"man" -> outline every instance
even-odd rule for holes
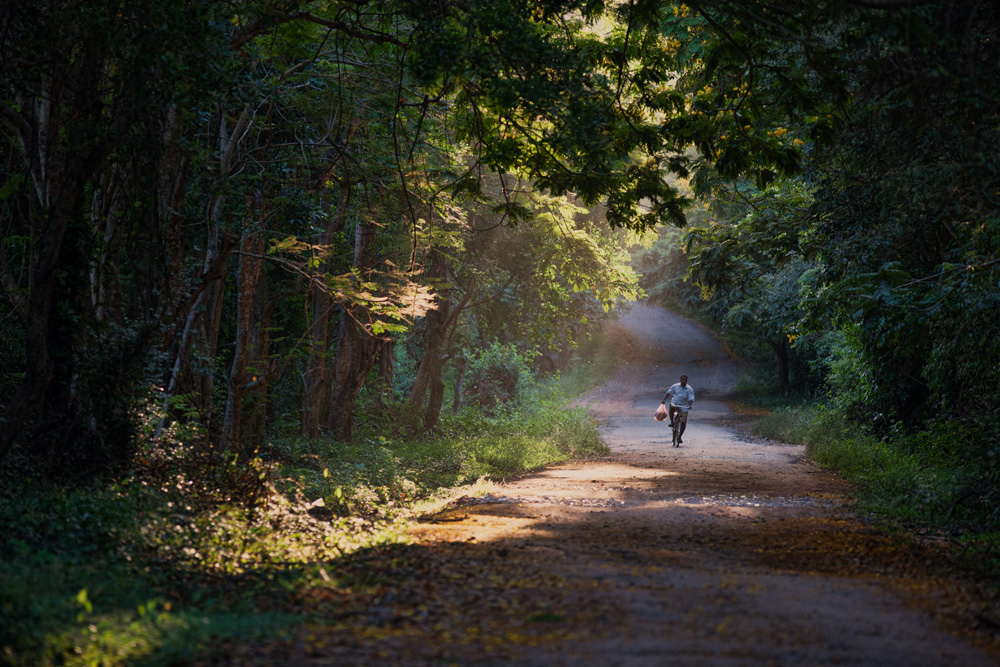
[[[680,429],[678,443],[682,442],[682,436],[686,427],[688,412],[693,405],[694,398],[694,391],[687,383],[687,375],[680,375],[680,382],[673,385],[668,389],[661,402],[661,405],[665,404],[668,398],[670,398],[669,414],[670,422],[670,427],[673,428],[675,418],[680,420]]]

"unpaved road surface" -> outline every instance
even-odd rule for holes
[[[612,455],[602,460],[556,467],[508,484],[485,498],[465,498],[413,532],[415,543],[385,572],[387,584],[365,631],[325,646],[309,664],[612,665],[998,665],[989,632],[961,632],[975,615],[960,583],[938,576],[927,551],[885,538],[844,506],[845,484],[807,460],[803,448],[741,437],[740,420],[724,402],[738,375],[738,365],[708,332],[665,311],[638,304],[621,319],[613,337],[622,364],[616,377],[583,399],[602,424]],[[666,425],[651,418],[665,390],[684,372],[698,395],[681,448],[670,447]]]

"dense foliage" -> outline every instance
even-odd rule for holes
[[[353,561],[382,560],[386,545],[399,542],[406,522],[436,511],[459,494],[495,491],[493,482],[543,466],[607,453],[594,422],[582,408],[567,409],[563,394],[525,381],[519,400],[485,418],[473,406],[443,417],[439,431],[421,435],[370,406],[352,443],[335,448],[301,439],[286,439],[245,464],[177,441],[184,433],[172,434],[167,445],[150,439],[159,415],[154,411],[143,415],[144,433],[134,471],[111,484],[58,488],[35,479],[0,484],[0,523],[5,527],[0,550],[0,653],[4,664],[27,667],[50,665],[192,664],[199,661],[232,660],[232,645],[308,638],[307,622],[340,623],[353,604],[341,591],[368,592],[349,572]]]
[[[751,354],[771,350],[773,387],[807,393],[833,410],[814,412],[817,457],[840,466],[865,488],[896,491],[874,494],[889,506],[935,508],[907,515],[947,517],[950,530],[985,535],[997,532],[1000,417],[993,395],[1000,370],[998,287],[1000,283],[1000,182],[995,159],[1000,138],[1000,78],[997,6],[976,2],[930,0],[910,2],[765,3],[748,1],[691,3],[691,20],[699,25],[688,45],[699,52],[702,66],[685,69],[678,82],[714,132],[697,146],[707,160],[692,178],[692,190],[710,207],[710,219],[671,247],[686,250],[687,277],[702,288],[702,308]],[[759,146],[771,151],[798,149],[799,159],[781,176],[747,169]]]
[[[630,237],[608,225],[639,228],[649,223],[634,216],[639,197],[674,197],[673,189],[655,183],[616,198],[614,209],[595,208],[598,196],[633,186],[623,173],[637,145],[614,101],[604,61],[611,48],[589,28],[602,7],[556,2],[536,7],[362,2],[205,4],[154,2],[6,7],[2,13],[4,178],[0,188],[5,240],[0,250],[4,342],[2,459],[15,450],[55,476],[87,477],[127,469],[136,449],[135,411],[151,399],[168,408],[157,434],[176,419],[193,426],[196,440],[245,455],[263,444],[265,434],[295,429],[312,440],[324,433],[350,440],[357,402],[377,364],[381,383],[391,385],[397,340],[418,364],[410,398],[433,428],[441,408],[444,369],[497,340],[547,352],[567,351],[615,301],[638,294],[623,251]]]
[[[801,145],[806,158],[796,178],[759,191],[740,183],[727,186],[743,199],[746,207],[716,226],[695,232],[694,276],[724,302],[728,319],[750,316],[763,337],[833,335],[858,356],[858,377],[840,388],[855,394],[861,410],[882,429],[919,427],[930,408],[946,408],[954,418],[981,431],[972,450],[979,457],[995,444],[1000,424],[994,407],[981,401],[996,378],[997,353],[991,333],[997,321],[998,175],[990,157],[996,152],[1000,73],[997,69],[997,11],[975,2],[923,2],[876,13],[849,4],[819,8],[791,7],[764,27],[763,37],[790,43],[793,47],[769,49],[759,62],[751,51],[732,62],[782,73],[799,71],[817,95],[834,84],[845,93],[834,110],[807,98],[787,110],[770,107],[771,134]],[[691,86],[732,84],[725,68],[697,75]],[[718,195],[723,186],[719,178],[705,178],[702,186]],[[824,58],[805,52],[820,40],[827,51]]]

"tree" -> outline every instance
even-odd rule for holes
[[[691,255],[690,274],[705,291],[708,310],[728,327],[749,332],[767,345],[774,354],[778,390],[787,391],[790,385],[789,341],[797,337],[804,314],[798,305],[802,298],[800,279],[813,265],[805,259],[813,250],[808,235],[812,198],[811,188],[794,181],[760,192],[736,193],[744,204],[742,212],[730,219],[692,230],[687,237]],[[717,189],[715,196],[723,194]]]
[[[810,214],[801,217],[799,238],[810,240],[804,256],[816,264],[811,294],[805,303],[808,324],[815,329],[831,326],[851,329],[872,369],[876,389],[869,410],[884,417],[883,422],[916,426],[928,400],[945,390],[951,367],[971,368],[953,340],[958,322],[984,324],[996,313],[994,300],[982,287],[996,277],[996,244],[997,218],[997,172],[983,156],[995,154],[1000,90],[997,51],[997,7],[963,0],[932,0],[879,6],[858,2],[771,5],[747,1],[692,4],[696,12],[710,27],[700,45],[704,68],[691,68],[681,80],[700,106],[704,98],[718,131],[700,148],[722,176],[741,174],[740,159],[756,155],[749,139],[805,148],[804,175],[814,188]],[[984,365],[977,377],[964,377],[974,395],[989,391],[978,379],[993,377]],[[705,251],[724,254],[729,235],[719,234],[717,245],[708,244]],[[969,423],[996,423],[993,411],[983,410]],[[980,349],[983,359],[995,358],[994,349]],[[756,238],[769,243],[770,227]],[[730,154],[735,136],[742,149]]]
[[[3,283],[11,303],[23,319],[27,345],[23,378],[4,409],[0,434],[0,459],[31,423],[32,450],[65,468],[98,469],[127,460],[131,427],[129,411],[146,369],[146,352],[158,321],[184,319],[193,299],[222,268],[214,262],[206,265],[200,280],[179,293],[154,256],[132,255],[143,267],[138,297],[130,304],[125,291],[119,253],[140,250],[136,245],[145,230],[134,225],[146,213],[170,215],[163,209],[174,202],[169,185],[183,186],[183,167],[171,179],[154,179],[167,163],[178,163],[169,139],[174,124],[182,122],[174,110],[187,94],[197,94],[218,83],[218,58],[226,43],[209,10],[196,17],[196,4],[148,2],[80,8],[77,3],[12,4],[2,12],[5,85],[0,109],[4,162],[12,167],[6,180],[4,205],[11,216],[4,236],[25,238],[25,244],[4,244]],[[149,136],[167,138],[149,151]],[[146,184],[159,193],[159,201],[144,194]],[[174,57],[162,60],[157,54],[170,51]]]

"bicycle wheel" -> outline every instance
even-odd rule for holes
[[[679,426],[676,422],[672,430],[672,442],[674,447],[679,447],[679,441],[680,437],[679,433],[680,429],[679,430]]]

